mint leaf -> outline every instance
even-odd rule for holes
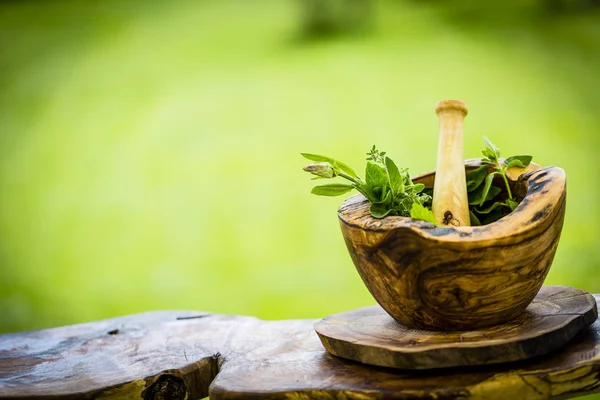
[[[506,168],[517,167],[527,167],[530,163],[532,159],[532,156],[526,155],[516,155],[518,156],[513,156],[508,158],[504,161]]]
[[[387,171],[390,186],[392,190],[393,194],[404,193],[404,179],[395,163],[389,157],[385,157],[384,161]]]
[[[339,196],[344,194],[354,189],[354,185],[340,184],[327,184],[325,185],[316,186],[312,189],[311,193],[316,195],[325,196]]]
[[[484,165],[476,169],[467,173],[466,175],[467,185],[467,192],[471,192],[478,188],[484,180],[488,173],[489,167]]]
[[[423,220],[431,223],[437,226],[437,222],[432,211],[420,204],[415,202],[412,206],[410,210],[410,214],[411,218],[419,220]]]

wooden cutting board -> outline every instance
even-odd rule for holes
[[[371,365],[411,370],[494,364],[522,360],[546,354],[562,347],[584,328],[597,320],[597,309],[594,297],[585,291],[568,287],[554,286],[544,286],[523,314],[508,323],[478,330],[443,332],[408,329],[393,319],[379,306],[366,307],[330,316],[316,323],[315,329],[326,349],[333,355]]]

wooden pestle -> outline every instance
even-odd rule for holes
[[[462,127],[464,118],[468,111],[466,104],[458,100],[445,100],[436,103],[436,110],[440,123],[438,142],[438,149],[436,173],[435,177],[432,210],[439,226],[470,226],[470,220],[463,153]]]

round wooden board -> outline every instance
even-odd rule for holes
[[[314,327],[325,348],[333,355],[371,365],[404,369],[426,369],[493,364],[521,360],[545,354],[557,349],[569,342],[578,332],[595,321],[598,315],[594,297],[585,291],[568,287],[554,286],[544,286],[525,312],[511,322],[479,330],[443,332],[408,329],[394,320],[379,306],[371,306],[337,314],[317,322]]]

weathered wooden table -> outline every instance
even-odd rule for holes
[[[250,317],[220,315],[189,311],[161,311],[123,317],[72,326],[0,336],[0,398],[73,398],[195,399],[210,395],[211,399],[512,399],[563,399],[600,391],[600,322],[596,322],[579,334],[565,347],[553,354],[523,362],[484,367],[412,372],[370,367],[330,356],[324,349],[313,329],[314,320],[263,321]]]

